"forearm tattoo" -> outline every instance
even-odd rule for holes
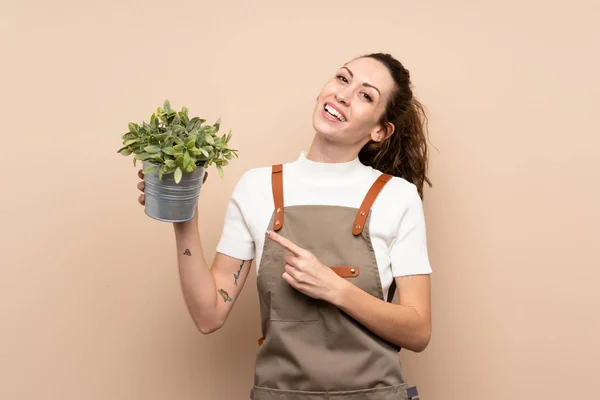
[[[222,289],[219,289],[219,293],[222,297],[225,302],[231,302],[232,300],[233,299],[229,296],[228,292]]]
[[[189,249],[186,249],[183,254],[189,256],[191,256],[191,253]]]
[[[245,261],[242,261],[237,272],[238,273],[234,273],[234,284],[237,285],[237,282],[241,272],[244,262]]]

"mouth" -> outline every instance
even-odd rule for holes
[[[347,122],[347,120],[345,116],[342,112],[330,105],[326,103],[325,102],[324,108],[324,112],[326,115],[336,119],[338,121],[343,122]]]

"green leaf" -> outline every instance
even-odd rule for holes
[[[164,164],[169,168],[176,168],[176,164],[174,160],[173,160],[168,159],[164,161]]]
[[[215,145],[215,142],[213,136],[209,134],[208,136],[207,134],[205,139],[207,143],[211,145]]]
[[[190,135],[187,140],[186,147],[189,149],[195,147],[197,137],[194,135]]]
[[[168,114],[169,113],[171,112],[171,108],[170,103],[168,99],[167,98],[164,102],[164,112]]]
[[[196,166],[195,162],[190,162],[190,163],[186,169],[185,168],[186,172],[194,172],[192,171],[196,170],[197,166]]]
[[[173,147],[166,147],[162,149],[162,151],[163,153],[169,155],[174,155],[175,153],[175,148]]]
[[[132,152],[129,148],[125,147],[125,148],[120,149],[118,152],[123,155],[125,156],[129,156]]]
[[[141,154],[136,154],[134,158],[136,160],[144,161],[152,157],[152,155],[147,153],[139,153]]]
[[[143,169],[143,174],[151,174],[155,172],[159,167],[158,165],[150,165]]]
[[[134,133],[138,133],[139,128],[135,123],[131,122],[128,125],[129,130]]]
[[[174,179],[176,183],[179,183],[181,181],[182,177],[182,175],[183,171],[178,167],[177,167],[174,173]]]
[[[149,145],[144,148],[144,150],[148,153],[157,153],[161,151],[160,147],[155,145]]]
[[[197,147],[193,147],[189,149],[188,148],[188,152],[193,156],[198,156],[202,154],[203,154],[201,149],[195,148]]]
[[[225,177],[224,176],[224,172],[223,169],[220,165],[216,165],[216,167],[221,178]]]
[[[139,137],[138,139],[132,139],[128,140],[123,143],[124,146],[128,146],[132,144],[136,143],[140,141]]]
[[[177,144],[172,147],[175,152],[181,152],[187,147],[183,144]]]
[[[204,148],[201,148],[199,149],[202,154],[206,157],[208,158],[209,156],[208,150],[207,152]]]
[[[159,133],[152,136],[159,141],[161,141],[167,138],[168,136],[168,134],[166,133]]]
[[[189,122],[189,116],[188,118],[187,114],[181,113],[179,115],[182,125],[185,125],[187,130],[187,126]]]
[[[181,112],[182,113],[186,115],[190,112],[189,111],[187,107],[183,106]]]
[[[186,170],[190,162],[190,155],[188,151],[187,150],[184,154],[183,163],[183,168]]]

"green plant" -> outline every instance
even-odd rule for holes
[[[144,174],[154,173],[158,169],[159,180],[166,174],[174,174],[174,181],[179,183],[184,172],[191,172],[200,166],[207,168],[211,165],[215,164],[220,176],[224,176],[223,167],[227,165],[232,158],[237,158],[237,150],[229,148],[229,141],[232,135],[230,130],[228,134],[217,135],[221,122],[220,118],[212,125],[202,125],[207,121],[198,117],[188,118],[188,108],[184,107],[178,112],[172,109],[169,101],[165,99],[163,107],[158,107],[156,112],[151,115],[149,123],[144,121],[140,124],[130,122],[128,126],[129,131],[122,135],[123,147],[118,150],[121,155],[128,156],[134,154],[133,162],[135,167],[137,161],[147,161],[152,163],[143,169]]]

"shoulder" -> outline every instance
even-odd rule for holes
[[[271,166],[263,166],[259,167],[256,167],[246,170],[239,178],[235,185],[232,195],[237,201],[246,204],[254,203],[257,201],[263,202],[267,197],[272,197],[271,178],[272,169]]]
[[[390,180],[385,185],[378,196],[376,201],[385,203],[386,207],[390,206],[393,208],[419,206],[421,205],[421,199],[416,185],[401,177],[392,176]],[[370,180],[374,182],[378,177],[382,175],[381,171],[368,167],[367,166],[370,177]]]
[[[259,186],[267,184],[270,188],[271,183],[272,165],[263,166],[251,168],[245,171],[240,178],[237,184],[243,186],[246,185],[257,185]],[[278,164],[283,166],[285,170],[291,163],[290,162]]]
[[[258,167],[252,168],[244,172],[238,181],[238,185],[251,185],[260,184],[269,179],[271,175],[271,166],[267,167]]]
[[[388,183],[385,188],[388,192],[383,194],[388,197],[393,197],[397,201],[402,199],[402,203],[409,205],[415,205],[415,203],[419,204],[421,203],[421,199],[418,192],[417,186],[403,178],[397,177],[393,177]]]
[[[397,177],[392,177],[383,188],[377,197],[372,207],[375,218],[382,221],[381,223],[390,227],[397,227],[407,216],[414,215],[420,215],[423,211],[423,204],[416,185],[403,178]]]

